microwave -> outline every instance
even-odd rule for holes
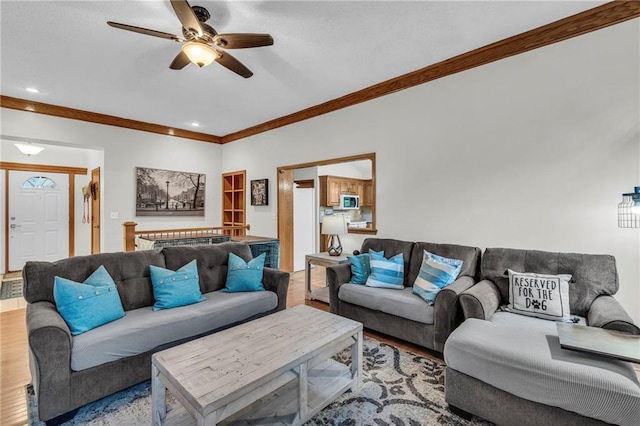
[[[357,195],[340,195],[340,203],[338,208],[341,209],[359,209],[360,207],[360,197]]]

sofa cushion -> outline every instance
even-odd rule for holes
[[[162,345],[205,333],[246,319],[254,315],[266,312],[276,308],[278,303],[277,295],[271,291],[242,293],[222,293],[218,291],[205,294],[206,300],[200,303],[166,310],[154,311],[149,307],[126,311],[125,317],[73,338],[71,358],[71,370],[79,371],[112,361],[146,352]]]
[[[524,399],[570,411],[609,423],[625,425],[635,425],[640,417],[640,384],[634,370],[629,363],[593,354],[561,349],[554,322],[532,318],[520,317],[530,321],[536,321],[553,326],[545,332],[517,329],[510,325],[475,319],[468,319],[450,335],[445,345],[444,358],[448,367],[484,382],[494,387]]]
[[[152,309],[155,311],[189,305],[204,301],[205,299],[200,292],[197,268],[197,261],[193,260],[175,271],[168,269],[154,266],[150,266],[150,270],[152,281],[155,302]]]
[[[535,317],[548,320],[570,322],[569,293],[569,282],[572,276],[568,274],[554,275],[516,272],[509,269],[509,304],[505,307],[508,311],[522,315]]]
[[[384,257],[383,253],[370,250],[370,261],[371,271],[369,276],[366,281],[366,286],[380,288],[384,288],[403,289],[404,273],[404,262],[402,253],[395,255],[388,259]]]
[[[225,287],[221,292],[236,292],[259,291],[264,291],[263,280],[263,270],[266,257],[266,253],[263,253],[257,257],[247,262],[230,252],[229,256],[227,277]]]
[[[458,276],[464,261],[456,259],[452,259],[436,255],[424,250],[423,257],[422,266],[413,286],[413,292],[430,304],[433,305],[440,290],[455,281]]]
[[[459,276],[469,276],[475,278],[479,275],[480,260],[481,250],[476,247],[465,246],[452,244],[441,244],[425,242],[417,242],[413,244],[409,268],[404,270],[406,275],[408,270],[408,278],[410,285],[414,283],[422,266],[423,254],[425,250],[436,255],[448,258],[458,259],[463,261]]]
[[[383,252],[385,258],[391,258],[391,257],[401,253],[403,255],[404,263],[404,270],[405,272],[403,282],[404,287],[413,285],[413,280],[409,281],[407,273],[406,273],[409,269],[409,263],[411,258],[413,243],[410,242],[392,239],[366,238],[362,244],[361,253],[367,253],[371,250],[378,252]]]
[[[619,286],[615,260],[614,256],[606,255],[563,253],[558,253],[530,250],[523,250],[503,248],[487,248],[482,256],[481,271],[482,279],[487,279],[493,281],[500,291],[503,303],[508,303],[509,297],[509,283],[507,269],[553,275],[564,274],[571,274],[572,278],[569,287],[569,302],[571,313],[577,315],[586,317],[593,301],[600,295],[614,295],[618,290]]]
[[[175,270],[193,260],[197,260],[200,289],[202,294],[222,289],[225,285],[228,266],[228,261],[229,253],[232,252],[247,262],[252,259],[251,251],[248,245],[242,242],[225,242],[221,243],[202,246],[170,246],[162,249],[162,253],[164,254],[167,268]]]
[[[104,267],[102,265],[82,283],[55,276],[54,282],[54,296],[56,303],[56,308],[69,327],[72,335],[78,335],[107,323],[121,318],[125,315],[115,283]]]
[[[373,310],[380,311],[424,324],[433,324],[434,312],[434,307],[427,304],[419,297],[413,294],[412,288],[408,287],[401,290],[380,288],[373,288],[360,285],[347,283],[340,286],[338,297],[341,301],[360,306]]]
[[[149,272],[149,265],[165,267],[165,258],[160,250],[148,250],[146,251],[106,253],[68,258],[54,262],[27,262],[23,269],[24,287],[24,297],[30,303],[41,301],[55,302],[53,295],[54,277],[57,276],[81,283],[103,264],[116,284],[125,311],[145,306],[151,306],[154,302],[152,287]]]

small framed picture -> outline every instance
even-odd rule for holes
[[[251,180],[251,206],[268,206],[268,179],[260,179],[258,180]]]

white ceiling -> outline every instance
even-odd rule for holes
[[[212,16],[208,23],[220,33],[233,32],[270,33],[274,39],[274,46],[229,51],[255,73],[253,77],[245,80],[216,63],[201,69],[191,64],[181,71],[170,70],[168,66],[180,49],[180,43],[112,28],[105,23],[109,20],[181,35],[181,26],[168,1],[1,1],[0,5],[1,33],[1,94],[36,101],[217,135],[224,135],[307,108],[488,44],[606,3],[602,1],[224,1],[192,0],[191,5],[205,6]],[[25,87],[37,87],[41,93],[33,94],[25,91]],[[190,126],[193,120],[202,124],[196,128]]]

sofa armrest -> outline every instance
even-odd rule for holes
[[[35,392],[38,399],[39,413],[41,418],[49,419],[67,411],[67,407],[71,405],[71,392],[68,391],[71,385],[71,360],[72,338],[69,328],[56,309],[54,303],[44,301],[27,304],[26,315],[26,321],[28,341],[30,354],[30,369]],[[67,390],[65,393],[60,390]]]
[[[462,322],[462,315],[458,306],[458,300],[459,294],[472,287],[475,283],[475,278],[467,276],[461,276],[448,286],[439,291],[436,297],[434,305],[434,335],[435,349],[442,352],[444,348],[444,343],[453,330]]]
[[[636,326],[631,318],[619,303],[613,296],[605,295],[601,295],[594,300],[588,312],[588,325],[591,326],[620,331],[637,335],[640,334],[640,329]]]
[[[266,290],[276,293],[278,298],[278,305],[275,311],[280,311],[286,309],[287,297],[290,274],[286,272],[277,269],[267,268],[263,268],[263,284]]]
[[[330,299],[330,312],[338,315],[338,306],[340,302],[338,297],[339,289],[342,284],[350,282],[351,278],[351,263],[345,263],[341,264],[333,265],[326,268],[326,277],[329,289]]]
[[[485,320],[490,318],[500,306],[501,302],[501,297],[500,292],[496,285],[491,281],[487,280],[483,280],[470,288],[459,295],[460,302],[465,319],[472,318],[476,318]]]

